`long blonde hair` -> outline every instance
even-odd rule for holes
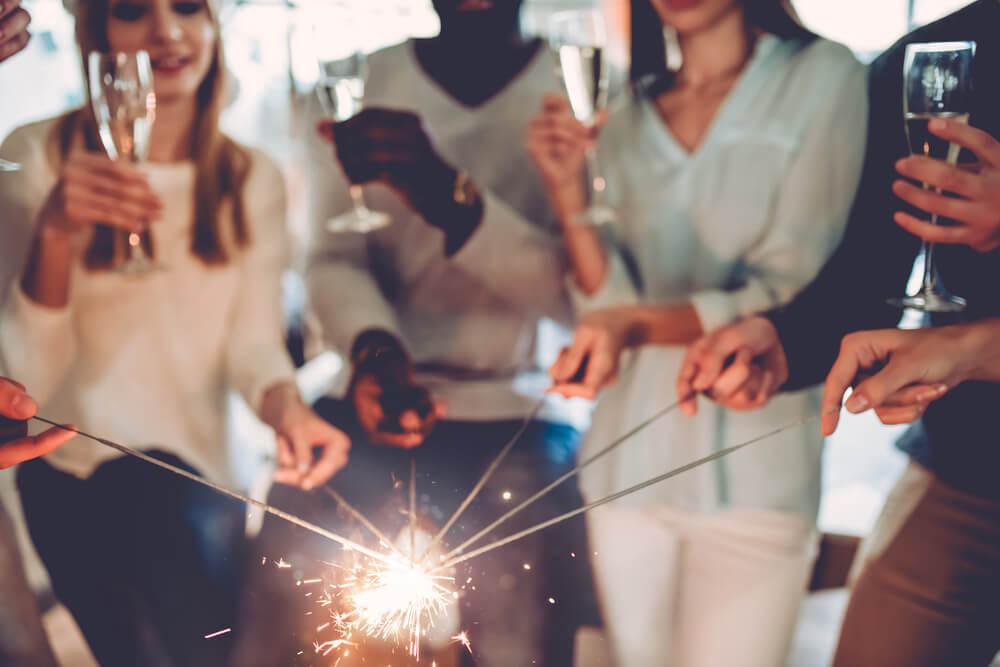
[[[226,86],[226,72],[218,15],[211,2],[206,1],[205,5],[216,31],[215,51],[209,71],[198,89],[195,127],[191,137],[190,155],[195,164],[194,224],[190,251],[206,264],[219,264],[227,262],[232,251],[223,240],[230,237],[237,247],[244,247],[251,241],[246,221],[242,192],[250,166],[250,157],[244,149],[222,133],[219,124]],[[84,74],[87,69],[86,58],[90,51],[109,52],[110,48],[107,36],[109,0],[85,0],[76,4],[76,36],[83,60]],[[93,113],[89,104],[84,108],[70,112],[60,122],[52,138],[59,156],[64,159],[76,137],[81,133],[88,148],[98,151],[100,147]],[[111,227],[98,224],[84,261],[89,269],[109,268],[115,257],[116,235]],[[232,230],[221,229],[223,214],[229,208]],[[143,234],[143,243],[149,253],[153,250],[149,232]]]

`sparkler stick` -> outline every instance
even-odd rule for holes
[[[569,479],[579,474],[582,470],[603,457],[640,432],[658,420],[678,407],[682,401],[677,401],[663,408],[600,450],[581,462],[576,466],[513,508],[445,555],[441,560],[446,561],[454,557],[479,540]]]
[[[557,524],[595,508],[634,493],[678,475],[729,455],[739,450],[801,425],[820,416],[815,414],[800,419],[744,442],[718,451],[714,453],[612,494],[599,499],[558,516],[478,548],[463,555],[447,559],[431,572],[448,568],[503,546],[551,526]]]
[[[501,450],[474,487],[449,519],[433,538],[419,560],[420,564],[426,560],[427,556],[442,539],[475,498],[509,452],[519,440],[531,423],[537,416],[546,402],[546,396],[542,396],[535,405],[513,436]]]
[[[388,537],[371,522],[365,515],[344,499],[342,495],[330,486],[323,486],[324,491],[368,529],[383,543],[396,554],[400,556],[403,555]]]
[[[260,501],[217,484],[188,471],[155,458],[138,450],[84,432],[69,428],[64,425],[36,415],[31,419],[65,430],[74,432],[81,436],[181,476],[218,492],[259,508],[275,516],[333,541],[383,563],[391,563],[391,558],[367,548],[344,537]]]
[[[415,563],[416,523],[416,466],[415,457],[411,457],[409,497],[409,526],[410,548],[409,554],[410,566],[413,567]]]

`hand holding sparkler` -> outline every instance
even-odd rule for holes
[[[852,333],[843,339],[839,356],[827,377],[822,409],[823,433],[830,436],[838,424],[842,398],[850,385],[854,390],[844,405],[848,412],[859,413],[873,409],[883,424],[909,423],[920,418],[928,404],[940,398],[957,385],[970,380],[994,382],[1000,380],[1000,347],[996,343],[1000,319],[987,320],[951,326],[916,330],[893,329]]]
[[[0,469],[4,469],[25,461],[48,454],[75,436],[75,431],[53,427],[36,436],[27,436],[27,421],[37,413],[38,405],[27,393],[23,386],[12,380],[0,377]]]
[[[701,338],[690,345],[681,366],[676,382],[677,396],[682,400],[681,407],[685,414],[692,416],[697,413],[697,393],[703,393],[717,403],[731,410],[753,410],[765,405],[788,378],[788,368],[786,356],[776,329],[767,317],[755,316],[717,330]]]
[[[414,383],[412,363],[402,346],[392,335],[382,331],[373,330],[361,334],[356,341],[352,355],[354,370],[349,392],[358,420],[372,443],[394,446],[409,449],[419,446],[431,431],[439,418],[445,414],[445,405],[433,400],[427,389]]]
[[[277,456],[280,468],[275,475],[275,480],[282,483],[298,485],[307,490],[314,488],[324,483],[347,464],[350,440],[343,432],[331,425],[313,412],[311,408],[303,403],[294,385],[282,383],[274,386],[265,393],[261,408],[262,419],[275,430],[278,445]]]

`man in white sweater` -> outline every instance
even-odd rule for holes
[[[411,457],[416,461],[419,512],[441,527],[540,400],[548,384],[539,329],[544,319],[567,325],[570,311],[564,280],[566,263],[558,229],[522,144],[524,133],[544,94],[559,89],[553,58],[539,40],[524,41],[519,34],[519,2],[434,1],[442,25],[439,37],[407,42],[370,55],[364,112],[341,124],[320,123],[321,132],[337,149],[318,139],[310,142],[313,237],[307,272],[310,304],[322,343],[351,361],[353,374],[345,399],[320,401],[317,410],[352,436],[351,462],[333,481],[333,486],[364,511],[378,514],[382,529],[397,530],[399,513],[390,511],[394,480],[408,481]],[[570,665],[574,622],[561,615],[575,606],[568,596],[590,587],[584,559],[570,555],[585,548],[582,523],[546,531],[471,562],[455,576],[474,581],[462,594],[461,623],[471,636],[475,665]],[[572,466],[580,433],[564,402],[544,403],[507,459],[446,539],[452,547]],[[391,215],[391,225],[369,235],[327,232],[325,221],[349,208],[348,182],[365,183],[367,205]],[[314,566],[318,553],[293,531],[265,520],[260,550]],[[502,536],[579,504],[576,485],[569,483],[497,532]],[[276,487],[271,501],[329,522],[336,511],[331,501]],[[254,606],[267,609],[261,590],[251,586]],[[268,647],[237,654],[257,661]]]

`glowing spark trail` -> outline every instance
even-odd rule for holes
[[[549,493],[554,489],[612,451],[659,419],[676,409],[683,401],[676,401],[660,410],[600,450],[581,462],[576,466],[510,510],[442,557],[442,562],[456,556],[529,506]]]
[[[209,639],[217,637],[231,632],[231,628],[227,628],[204,636],[205,639]]]
[[[641,490],[708,463],[719,459],[790,429],[801,425],[821,416],[814,414],[795,421],[769,432],[744,442],[718,451],[712,454],[689,463],[582,506],[578,508],[488,544],[462,555],[447,559],[431,572],[450,567],[498,548],[590,510]]]
[[[410,540],[409,553],[409,559],[411,567],[413,567],[416,554],[416,463],[415,458],[411,458],[410,475],[409,500],[409,536]]]
[[[487,468],[479,480],[454,513],[434,537],[418,561],[423,562],[478,495],[486,483],[510,451],[514,447],[545,405],[547,397],[543,396],[525,418],[518,429]]]
[[[362,513],[344,499],[342,495],[330,486],[323,486],[325,492],[368,529],[385,545],[397,555],[402,555],[389,538],[380,530]]]
[[[74,432],[83,437],[181,476],[218,492],[259,508],[277,517],[301,527],[379,561],[388,562],[389,558],[384,554],[376,552],[346,538],[260,501],[217,484],[179,467],[166,463],[135,449],[69,427],[36,415],[33,419],[61,429]]]

